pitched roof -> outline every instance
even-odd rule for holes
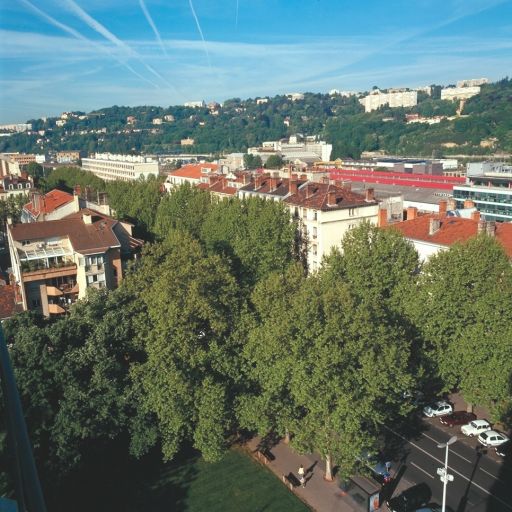
[[[187,178],[197,179],[199,180],[204,174],[201,169],[208,169],[210,173],[215,171],[219,168],[218,164],[210,163],[202,163],[200,164],[189,164],[185,165],[180,168],[175,170],[168,173],[169,176],[173,176]]]
[[[284,200],[288,204],[324,211],[338,210],[347,208],[362,207],[379,204],[376,200],[366,201],[365,196],[351,191],[345,188],[330,184],[311,182],[307,182],[298,188],[297,193],[291,195]],[[335,201],[335,205],[329,205],[328,202],[329,193],[334,193]]]
[[[279,178],[281,177],[272,178],[268,175],[263,175],[258,179],[261,179],[260,186],[256,188],[257,183],[254,179],[249,183],[241,187],[239,191],[246,192],[257,193],[273,195],[283,197],[287,196],[289,193],[290,182],[289,178]],[[271,189],[271,179],[276,180],[276,188]],[[304,184],[307,180],[298,180],[297,182],[298,186]]]
[[[441,217],[437,214],[426,214],[413,219],[389,225],[387,228],[396,229],[402,233],[408,239],[428,242],[436,245],[449,246],[458,242],[464,242],[478,234],[478,220],[449,216],[445,217]],[[496,223],[495,232],[496,239],[503,247],[510,259],[512,256],[512,223]],[[431,219],[436,219],[440,220],[440,227],[430,236],[430,223]]]
[[[22,303],[17,302],[17,298],[18,294],[16,289],[16,285],[0,285],[0,320],[3,320],[12,317],[15,313],[23,311]]]
[[[38,240],[56,237],[67,237],[72,245],[73,249],[80,254],[93,254],[99,252],[104,252],[112,247],[119,247],[120,243],[113,231],[113,227],[118,221],[93,211],[82,210],[77,213],[60,220],[33,223],[17,224],[10,227],[13,239],[17,241],[28,240]],[[83,220],[83,214],[93,212],[92,220],[92,224],[86,224]]]
[[[54,189],[39,198],[39,208],[34,207],[33,201],[24,205],[24,209],[30,212],[35,217],[39,216],[42,213],[50,213],[60,207],[73,201],[73,195],[57,189]]]

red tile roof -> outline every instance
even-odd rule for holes
[[[3,320],[12,317],[16,313],[23,311],[22,303],[17,302],[17,297],[19,297],[19,291],[16,290],[16,285],[0,285],[0,319]]]
[[[287,196],[289,193],[289,178],[274,177],[273,178],[267,174],[256,176],[256,180],[261,180],[258,187],[256,187],[256,182],[254,179],[246,185],[242,186],[240,190],[244,192],[267,194],[283,197]],[[300,186],[306,182],[306,180],[297,180],[297,186]],[[275,180],[275,188],[271,190],[271,179]]]
[[[120,243],[113,231],[113,227],[117,221],[93,211],[92,224],[85,224],[81,216],[88,211],[81,210],[78,214],[74,214],[64,219],[34,223],[17,224],[9,227],[14,241],[31,240],[40,240],[55,237],[67,237],[71,243],[75,251],[81,254],[93,254],[99,252],[103,252],[112,247],[119,247]]]
[[[73,201],[73,195],[57,189],[55,189],[39,197],[39,208],[35,208],[33,202],[30,202],[24,205],[24,209],[30,212],[34,217],[38,217],[42,213],[50,213],[60,207]]]
[[[199,179],[206,174],[201,169],[208,169],[210,173],[218,170],[218,164],[210,163],[203,163],[201,164],[187,164],[176,170],[168,173],[169,176],[173,176],[186,178],[190,178],[199,180]]]
[[[365,196],[335,185],[323,183],[307,182],[298,189],[297,193],[291,195],[284,200],[287,204],[324,211],[337,210],[347,208],[361,207],[378,204],[376,200],[366,201]],[[328,205],[329,192],[334,193],[335,201],[335,205]]]
[[[387,228],[399,230],[406,238],[413,240],[425,241],[436,245],[449,246],[458,242],[464,242],[477,235],[479,221],[471,219],[456,217],[441,217],[437,214],[429,214],[418,217],[414,219],[392,224]],[[512,223],[496,223],[495,235],[500,244],[503,246],[509,258],[512,258]],[[436,232],[430,235],[430,219],[440,219],[440,227]]]

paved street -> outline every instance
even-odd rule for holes
[[[465,438],[460,432],[460,427],[442,429],[438,427],[439,421],[435,419],[425,421],[426,429],[413,440],[407,440],[391,429],[388,429],[404,442],[404,455],[396,470],[398,475],[413,483],[426,482],[432,490],[432,499],[438,503],[442,501],[442,484],[436,472],[438,467],[443,467],[445,450],[437,448],[437,444],[447,441],[452,435],[457,434],[460,439],[450,447],[449,462],[449,473],[454,476],[454,481],[448,484],[447,503],[455,512],[503,512],[512,511],[512,464],[505,462],[497,457],[493,449],[482,449],[476,439]]]

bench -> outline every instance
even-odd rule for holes
[[[259,461],[263,463],[265,465],[269,464],[271,461],[271,460],[268,455],[264,452],[260,450],[259,449],[256,453],[256,455]]]
[[[294,488],[294,484],[293,482],[289,477],[289,476],[283,474],[282,476],[282,480],[285,485],[286,485],[292,492]]]

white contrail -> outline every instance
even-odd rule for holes
[[[139,3],[142,10],[146,18],[146,19],[153,30],[154,33],[162,49],[162,50],[166,57],[168,56],[167,53],[165,46],[162,40],[159,32],[148,10],[144,1],[145,0],[139,0]]]
[[[138,60],[146,67],[146,69],[156,77],[163,81],[170,87],[172,86],[163,76],[146,63],[138,53],[114,35],[100,23],[83,10],[74,0],[61,0],[61,4],[62,4],[94,30],[103,36],[114,44],[128,53],[128,55]]]
[[[189,0],[189,4],[191,9],[192,14],[195,20],[198,31],[200,35],[207,58],[209,67],[211,71],[211,63],[209,54],[204,36],[197,16],[194,8],[192,0]]]
[[[20,2],[49,23],[69,34],[77,39],[87,43],[102,51],[114,59],[140,79],[150,84],[156,88],[160,88],[157,84],[148,79],[136,71],[128,64],[119,58],[102,45],[98,44],[82,35],[82,34],[71,27],[60,22],[43,11],[33,4],[28,0],[20,0]]]

